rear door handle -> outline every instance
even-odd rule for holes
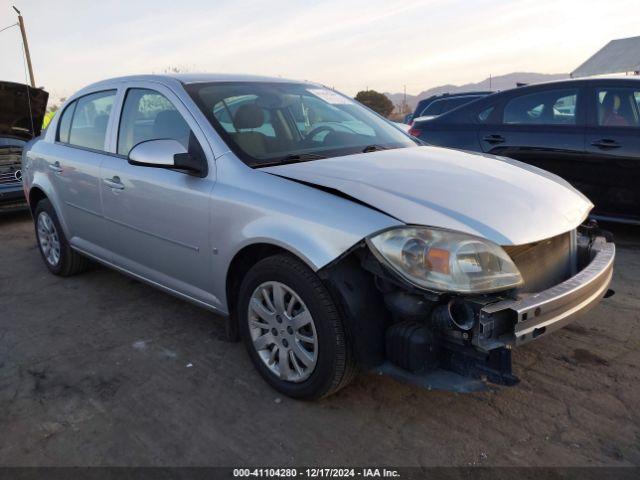
[[[115,177],[105,179],[103,180],[105,184],[109,187],[113,189],[122,190],[125,188],[120,179],[118,176],[113,176]]]
[[[492,144],[504,143],[505,142],[505,138],[503,136],[495,134],[491,134],[493,135],[488,135],[484,137],[483,136],[483,141]]]
[[[49,165],[49,169],[58,174],[62,172],[62,169],[59,161],[55,161],[54,163],[50,164]]]
[[[610,149],[619,148],[622,146],[615,141],[616,140],[608,139],[601,139],[592,142],[591,145],[602,149]]]

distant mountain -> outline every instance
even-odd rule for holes
[[[432,95],[447,93],[453,93],[461,91],[476,91],[487,90],[500,91],[510,89],[516,87],[518,83],[531,84],[570,78],[568,74],[547,74],[524,72],[515,72],[504,75],[489,78],[477,83],[471,83],[463,85],[444,85],[436,87],[423,91],[417,95],[407,95],[407,103],[413,110],[419,100],[426,98]],[[390,93],[385,92],[386,96],[391,99],[394,104],[398,105],[402,103],[404,94],[402,93]]]

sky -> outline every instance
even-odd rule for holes
[[[53,102],[94,81],[127,74],[160,73],[173,66],[188,72],[249,73],[320,82],[350,95],[365,88],[400,93],[405,86],[410,95],[443,84],[462,84],[512,72],[569,73],[610,40],[640,35],[638,0],[412,0],[391,1],[373,0],[171,0],[83,0],[0,0],[0,29],[18,21],[10,5],[15,4],[24,16],[37,85],[47,88]],[[0,33],[0,80],[26,81],[19,30],[11,28]]]

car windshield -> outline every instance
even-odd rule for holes
[[[318,159],[378,150],[416,146],[417,142],[384,119],[371,112],[356,101],[324,87],[307,84],[252,82],[193,83],[186,86],[188,92],[216,130],[239,157],[247,164],[254,167]]]

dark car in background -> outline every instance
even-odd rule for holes
[[[0,81],[0,211],[5,211],[26,206],[22,185],[22,179],[21,158],[24,145],[30,140],[40,134],[48,100],[48,93],[41,89],[33,88],[24,84]]]
[[[434,118],[415,122],[410,131],[413,135],[432,145],[489,153],[519,160],[559,175],[571,183],[595,204],[594,218],[640,224],[640,78],[610,78],[569,80],[522,87],[490,95],[481,100]]]
[[[454,109],[471,102],[485,97],[494,92],[488,91],[474,91],[470,92],[466,92],[448,93],[433,95],[425,99],[419,101],[413,113],[410,114],[405,117],[405,123],[409,124],[421,117],[427,117],[431,118],[448,112]]]

